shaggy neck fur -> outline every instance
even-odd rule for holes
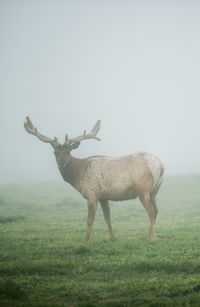
[[[73,158],[70,154],[65,156],[61,161],[56,158],[59,170],[64,180],[69,183],[74,187],[76,188],[77,184],[78,181],[79,183],[79,179],[83,173],[85,169],[85,163],[83,163],[83,159],[79,159],[74,157]]]

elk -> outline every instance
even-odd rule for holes
[[[98,120],[90,132],[84,131],[82,135],[74,138],[70,138],[66,135],[64,144],[60,144],[57,138],[52,139],[38,132],[37,128],[33,125],[29,117],[27,117],[24,126],[27,132],[35,136],[40,140],[49,144],[53,147],[55,156],[59,170],[64,180],[70,184],[87,200],[88,210],[86,237],[86,243],[90,238],[98,202],[100,203],[111,240],[116,240],[112,228],[109,201],[120,201],[139,198],[147,212],[150,224],[149,229],[148,240],[155,240],[155,224],[158,211],[156,203],[156,196],[163,179],[164,168],[162,162],[155,156],[147,152],[140,152],[116,158],[105,156],[93,156],[82,159],[71,156],[71,151],[76,149],[83,140],[93,139],[100,141],[97,135],[100,129],[101,120]]]

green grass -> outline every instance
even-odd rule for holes
[[[188,176],[186,177],[172,177],[166,178],[158,198],[159,215],[156,228],[158,240],[154,242],[147,241],[148,225],[147,215],[138,200],[134,201],[111,203],[112,218],[114,231],[119,241],[113,242],[109,241],[106,227],[100,207],[97,213],[90,244],[86,246],[84,242],[87,212],[86,201],[66,183],[44,183],[20,185],[0,185],[0,306],[124,306],[200,306],[200,176]]]

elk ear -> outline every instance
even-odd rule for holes
[[[73,150],[79,147],[80,143],[81,142],[75,142],[74,144],[70,145],[70,150]]]

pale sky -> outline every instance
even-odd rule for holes
[[[58,171],[51,146],[41,142],[26,132],[23,127],[25,116],[29,115],[39,131],[52,137],[57,136],[62,143],[66,132],[72,137],[79,135],[85,129],[90,130],[98,118],[103,122],[99,134],[102,142],[86,141],[72,154],[78,157],[84,157],[96,154],[119,156],[145,150],[155,154],[164,162],[167,174],[200,173],[200,28],[200,1],[149,1],[104,0],[94,1],[80,0],[62,1],[0,0],[0,76],[1,80],[0,101],[0,143],[1,148],[0,169],[0,182],[13,182],[44,180],[62,180]]]

